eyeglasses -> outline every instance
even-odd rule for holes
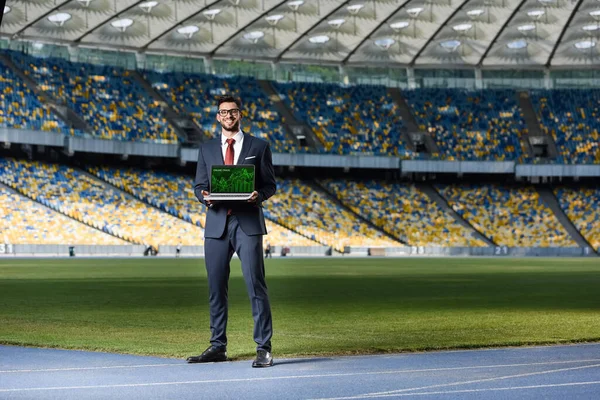
[[[236,108],[234,109],[219,109],[218,112],[220,116],[224,117],[228,115],[229,114],[231,114],[231,116],[236,117],[240,114],[240,110]]]

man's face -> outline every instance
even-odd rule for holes
[[[219,123],[220,123],[224,130],[237,133],[239,131],[241,116],[241,112],[235,102],[225,102],[219,105],[219,110],[217,113],[217,119]]]

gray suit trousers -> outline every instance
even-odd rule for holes
[[[226,330],[228,315],[228,284],[230,272],[230,261],[234,252],[238,254],[241,262],[242,271],[250,300],[254,322],[254,340],[257,345],[257,350],[264,350],[271,351],[272,323],[272,318],[265,277],[265,272],[263,254],[263,235],[248,236],[241,228],[234,214],[227,217],[225,233],[221,238],[205,238],[205,261],[208,279],[210,314],[211,345],[218,347],[227,346]]]

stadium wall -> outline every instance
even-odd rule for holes
[[[420,257],[481,256],[532,257],[577,257],[598,256],[590,247],[548,248],[487,247],[392,247],[384,248],[352,247],[348,248],[345,254],[333,252],[328,246],[290,246],[285,255],[289,257],[308,256],[320,257],[325,256],[339,256],[362,257],[374,256],[401,257],[413,256]],[[142,245],[103,246],[99,245],[9,245],[1,244],[0,249],[0,257],[25,257],[29,256],[50,257],[68,257],[72,248],[74,256],[92,257],[131,256],[142,256],[146,248]],[[188,257],[204,257],[204,246],[182,246],[181,256]],[[176,253],[176,246],[160,246],[158,256],[174,257]],[[274,246],[272,253],[273,257],[280,257],[282,253],[282,246]]]
[[[517,178],[538,177],[600,177],[600,165],[518,164],[513,161],[445,161],[423,160],[401,160],[397,157],[389,157],[365,155],[351,155],[347,156],[320,154],[282,154],[274,153],[273,158],[274,165],[281,166],[316,167],[354,169],[374,169],[394,171],[405,173],[444,173],[467,174],[510,174]],[[67,154],[72,155],[77,152],[120,155],[124,157],[134,156],[170,158],[182,165],[196,162],[198,150],[177,145],[82,138],[53,133],[6,128],[0,128],[0,141],[6,148],[13,144],[23,144],[55,147],[60,148]]]

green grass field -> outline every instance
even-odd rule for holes
[[[290,356],[373,353],[587,341],[600,341],[600,261],[596,259],[550,259],[432,258],[414,259],[331,258],[327,259],[267,259],[267,276],[274,318],[273,350],[276,357]],[[201,352],[208,345],[209,333],[207,290],[203,260],[199,259],[0,259],[0,343],[9,344],[95,350],[174,357],[184,357]],[[238,261],[233,261],[230,285],[229,356],[235,358],[251,358],[254,354],[251,311]]]

